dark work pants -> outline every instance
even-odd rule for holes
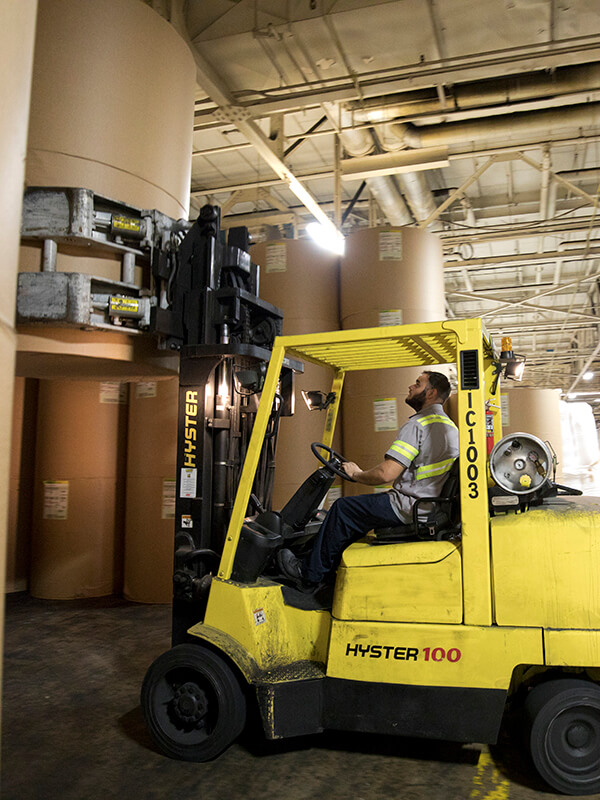
[[[404,524],[392,508],[388,493],[380,493],[341,498],[334,502],[318,532],[311,552],[304,561],[303,568],[304,575],[310,582],[319,583],[329,574],[336,570],[340,562],[343,551],[352,543],[362,538],[374,527],[389,527]]]

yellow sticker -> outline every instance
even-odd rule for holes
[[[110,297],[110,312],[114,313],[133,312],[138,312],[139,308],[139,300],[134,298],[118,297]]]
[[[112,225],[113,229],[135,232],[138,233],[141,228],[141,221],[137,219],[118,215],[112,215]]]

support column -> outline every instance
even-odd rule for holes
[[[3,186],[0,195],[0,265],[0,361],[3,365],[0,375],[0,471],[2,489],[0,495],[0,579],[2,591],[0,595],[0,655],[3,647],[4,607],[8,505],[14,372],[16,341],[14,318],[25,156],[26,151],[37,0],[22,0],[17,3],[4,1],[0,6],[0,73],[3,77],[0,86],[0,107],[5,110],[0,128],[0,172]]]

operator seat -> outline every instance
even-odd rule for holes
[[[247,518],[242,526],[232,573],[233,580],[244,582],[253,582],[264,572],[276,551],[286,544],[302,545],[315,536],[325,516],[325,512],[318,509],[321,504],[333,482],[335,475],[324,467],[318,469],[306,478],[280,512],[269,510],[263,510],[254,518]]]
[[[334,481],[335,475],[325,467],[321,467],[309,475],[284,506],[280,513],[281,518],[285,524],[290,526],[296,534],[304,531],[309,523],[314,518]]]
[[[381,544],[422,539],[427,540],[442,540],[456,537],[460,535],[459,492],[460,487],[459,476],[459,460],[455,459],[439,496],[435,497],[426,497],[417,499],[412,508],[412,522],[402,525],[375,529],[369,540],[371,544]],[[427,503],[433,504],[425,522],[419,519],[418,512],[421,505]]]

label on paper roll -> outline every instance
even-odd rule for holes
[[[142,381],[136,383],[135,394],[136,399],[153,398],[157,396],[157,381]]]
[[[266,246],[266,262],[265,267],[266,273],[281,272],[285,272],[287,269],[287,248],[286,244],[270,244]]]
[[[379,261],[394,260],[402,260],[402,231],[383,231],[379,233]]]
[[[100,394],[99,399],[100,403],[117,404],[123,404],[127,403],[127,382],[102,382],[100,385]]]
[[[508,394],[504,393],[500,395],[501,415],[501,421],[503,429],[508,427],[510,422],[509,405],[509,400],[507,395]]]
[[[373,401],[374,415],[374,422],[375,432],[388,431],[398,431],[397,403],[396,398],[381,398]]]
[[[402,325],[402,309],[394,309],[392,310],[385,310],[379,312],[379,326],[382,327],[387,326]]]
[[[58,481],[44,481],[43,514],[43,519],[61,519],[66,520],[68,517],[68,503],[69,481],[63,480]]]
[[[332,506],[334,502],[342,497],[342,486],[332,486],[327,493],[325,500],[324,507],[328,510]]]
[[[175,519],[176,486],[176,481],[171,479],[163,479],[162,494],[162,508],[161,519]]]

